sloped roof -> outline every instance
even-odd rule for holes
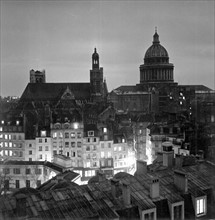
[[[78,100],[90,99],[91,91],[90,87],[90,83],[28,83],[28,84],[23,93],[20,99],[21,102],[25,101],[38,100],[47,100],[52,101],[60,99],[61,97],[68,88],[74,96],[75,99]]]
[[[209,91],[213,90],[203,85],[178,85],[179,89],[180,87],[184,88],[182,87],[186,88],[184,87],[191,89],[191,90],[200,91]]]

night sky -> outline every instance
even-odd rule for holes
[[[103,68],[109,91],[122,85],[134,85],[139,82],[139,67],[143,62],[145,52],[152,43],[153,35],[157,26],[161,44],[168,50],[170,62],[174,64],[174,80],[180,84],[202,84],[214,89],[215,85],[214,75],[215,31],[215,20],[214,1],[207,1],[0,1],[1,10],[0,17],[0,52],[0,70],[1,96],[13,95],[20,96],[29,81],[29,73],[30,69],[39,70],[46,69],[46,82],[89,82],[89,72],[91,68],[91,57],[95,46],[100,56],[100,64]]]

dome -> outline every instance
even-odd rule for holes
[[[153,37],[153,43],[148,49],[145,54],[144,60],[146,64],[149,63],[168,63],[169,59],[168,53],[166,49],[161,45],[159,40],[159,36],[156,31]]]
[[[167,51],[162,45],[158,44],[153,44],[153,45],[149,47],[150,48],[146,51],[145,56],[145,58],[160,57],[168,57],[168,55]]]

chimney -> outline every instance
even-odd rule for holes
[[[113,178],[112,180],[111,178],[111,192],[113,197],[116,198],[117,198],[117,194],[119,193],[117,193],[119,189],[119,180]]]
[[[141,160],[137,160],[136,163],[136,167],[137,167],[136,171],[136,175],[146,174],[147,172],[147,162]]]
[[[174,166],[173,165],[174,156],[174,152],[172,148],[172,144],[169,142],[164,142],[163,144],[162,142],[163,150],[163,166],[170,167]]]
[[[105,179],[105,174],[100,171],[97,172],[98,177],[98,181],[101,182],[105,180],[106,178]]]
[[[174,173],[174,183],[177,188],[184,193],[186,193],[188,190],[188,181],[187,176],[185,172],[179,170],[175,170]]]
[[[151,177],[150,188],[150,197],[153,199],[158,198],[160,195],[160,188],[159,179],[156,177]]]
[[[176,154],[175,157],[175,167],[179,168],[183,166],[183,156],[179,154]]]
[[[122,189],[123,201],[125,206],[130,206],[131,204],[131,195],[129,185],[127,183],[123,183],[122,185]]]

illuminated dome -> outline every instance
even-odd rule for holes
[[[169,62],[169,58],[167,50],[161,45],[159,40],[159,36],[156,31],[153,37],[153,42],[152,46],[149,47],[145,54],[144,61],[145,64],[157,63],[161,64],[162,63],[167,63]]]

